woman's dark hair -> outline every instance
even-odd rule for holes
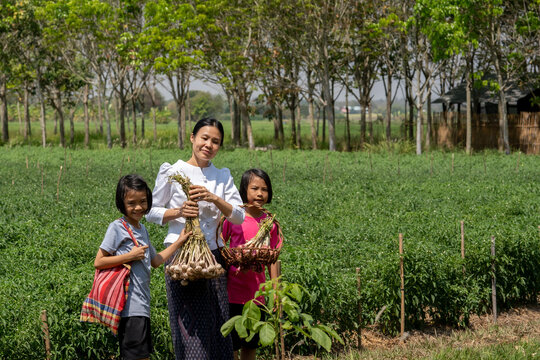
[[[241,179],[239,192],[242,200],[245,203],[247,203],[247,189],[252,178],[256,176],[262,179],[266,183],[268,194],[268,198],[267,203],[271,203],[273,193],[270,179],[267,173],[260,169],[254,168],[248,170],[244,172]]]
[[[152,192],[145,181],[142,177],[136,174],[131,174],[121,177],[117,185],[116,192],[116,205],[118,209],[122,214],[127,215],[124,203],[124,199],[126,194],[129,190],[141,191],[145,191],[147,199],[148,207],[145,212],[146,215],[150,211],[152,204]]]
[[[218,128],[219,131],[221,135],[220,147],[221,146],[223,145],[224,135],[224,130],[222,125],[220,121],[216,119],[212,118],[201,118],[195,125],[192,132],[192,135],[195,136],[202,127],[207,126],[212,126]]]

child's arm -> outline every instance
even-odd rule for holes
[[[181,245],[183,245],[188,238],[192,233],[192,232],[185,233],[185,229],[183,229],[177,241],[172,244],[154,256],[151,260],[151,264],[154,269],[164,263]]]
[[[111,255],[106,251],[100,248],[99,249],[95,259],[94,265],[96,269],[105,269],[117,266],[123,264],[138,260],[142,260],[145,256],[145,252],[148,246],[139,246],[141,247],[134,246],[132,250],[128,253],[120,255]]]

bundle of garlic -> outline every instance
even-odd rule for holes
[[[186,218],[186,222],[185,226],[186,232],[192,231],[192,233],[183,245],[177,251],[173,259],[166,268],[166,271],[173,280],[180,280],[182,285],[187,285],[189,281],[201,279],[208,279],[218,277],[225,272],[222,266],[218,263],[208,247],[205,237],[200,228],[199,217],[192,218]],[[169,177],[170,182],[175,181],[180,184],[189,201],[190,200],[189,189],[192,184],[188,177],[178,174]]]
[[[278,227],[280,240],[284,239],[275,215],[269,214],[259,225],[259,229],[256,235],[242,246],[232,248],[222,247],[221,252],[228,265],[237,267],[241,270],[253,270],[258,272],[263,271],[265,266],[275,263],[280,253],[282,241],[274,249],[270,245],[270,233],[274,224]]]

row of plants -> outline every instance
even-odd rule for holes
[[[498,304],[501,309],[535,298],[540,288],[540,238],[539,233],[540,157],[520,154],[505,156],[489,152],[471,156],[439,152],[419,156],[389,152],[371,153],[331,153],[324,151],[250,151],[238,149],[221,151],[215,160],[216,167],[229,167],[237,182],[244,170],[253,167],[265,168],[272,180],[275,195],[269,208],[280,220],[286,239],[281,257],[284,281],[300,285],[308,291],[301,301],[302,311],[319,321],[330,324],[338,333],[372,325],[378,312],[384,308],[377,325],[381,331],[394,336],[400,329],[400,292],[398,234],[404,235],[406,329],[422,327],[427,321],[439,321],[456,326],[466,326],[470,315],[488,312],[491,307],[491,235],[496,239],[496,267]],[[114,189],[120,174],[140,173],[152,186],[160,163],[189,158],[189,151],[155,149],[69,150],[58,148],[17,147],[1,149],[0,187],[3,191],[0,208],[0,359],[44,358],[40,316],[42,310],[47,310],[53,357],[59,359],[109,358],[118,356],[115,338],[102,327],[80,323],[78,319],[82,302],[89,291],[93,276],[93,260],[108,224],[120,215],[114,207]],[[163,270],[155,269],[152,274],[152,332],[155,348],[154,358],[165,359],[172,358]],[[147,223],[153,244],[160,250],[167,228]],[[466,257],[461,259],[459,222],[465,222]],[[313,352],[315,348],[298,345],[294,351]],[[362,324],[358,323],[358,302],[362,305]],[[360,269],[360,296],[355,270]]]

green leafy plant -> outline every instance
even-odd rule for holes
[[[235,329],[239,336],[249,341],[258,333],[261,346],[269,346],[275,344],[277,357],[282,359],[286,351],[283,339],[289,335],[300,337],[306,343],[312,341],[329,352],[331,348],[333,339],[343,344],[341,337],[329,326],[316,322],[310,314],[302,312],[301,302],[310,296],[303,287],[294,283],[282,282],[278,279],[274,279],[261,284],[259,291],[255,294],[255,299],[248,301],[244,306],[242,314],[233,317],[224,324],[220,330],[225,337]],[[256,299],[263,295],[266,303],[261,303]],[[265,318],[261,318],[261,311],[265,313]]]

